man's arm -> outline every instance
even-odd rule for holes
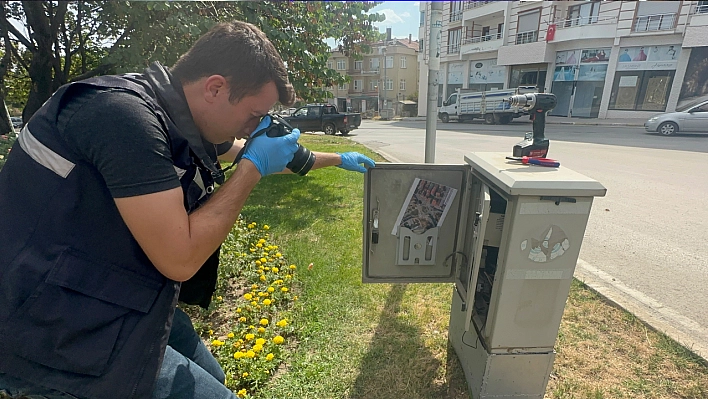
[[[190,215],[184,209],[182,188],[177,188],[151,194],[115,199],[116,204],[128,228],[157,269],[165,276],[176,281],[185,281],[192,277],[222,242],[234,224],[247,198],[262,176],[250,160],[242,159],[240,166],[228,180],[208,202]]]

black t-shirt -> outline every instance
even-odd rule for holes
[[[168,135],[150,106],[137,95],[122,89],[100,89],[78,85],[76,94],[59,113],[57,124],[60,133],[71,150],[95,166],[102,175],[112,196],[116,198],[128,197],[153,193],[180,187],[180,182],[172,162]]]

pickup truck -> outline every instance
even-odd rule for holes
[[[358,128],[361,123],[361,115],[357,113],[339,113],[334,105],[328,104],[322,105],[309,105],[301,107],[294,111],[291,115],[282,118],[295,128],[305,131],[321,131],[328,135],[334,135],[338,131],[343,135],[347,135],[350,131]]]

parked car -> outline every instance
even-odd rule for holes
[[[339,113],[334,105],[328,104],[312,104],[299,108],[289,116],[282,118],[294,127],[304,131],[321,131],[328,135],[334,135],[338,131],[344,135],[348,134],[352,130],[357,129],[361,123],[361,115],[357,113]]]
[[[708,133],[708,100],[704,100],[692,103],[682,107],[678,108],[676,112],[665,113],[653,117],[644,123],[645,129],[649,132],[657,132],[663,135],[668,136],[678,133]]]
[[[22,118],[18,117],[11,117],[11,122],[13,126],[13,128],[18,129],[20,129],[23,125],[23,123]]]

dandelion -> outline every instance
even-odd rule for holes
[[[283,292],[288,292],[288,288],[286,287],[282,287],[281,290]]]
[[[257,266],[261,266],[262,264],[263,263],[259,260],[256,260],[255,263]]]
[[[248,377],[249,373],[248,372],[244,372],[242,375],[243,379],[244,378]]]
[[[261,258],[260,260],[262,263],[266,263],[267,261],[267,259],[266,258]]]
[[[270,226],[269,228],[269,225],[264,225],[263,228],[265,230],[269,230]]]
[[[224,345],[224,342],[219,340],[213,340],[212,342],[212,346],[219,347]]]
[[[256,251],[256,249],[254,248],[250,248],[250,252],[252,252],[252,253]]]
[[[277,252],[275,256],[277,258],[281,258],[282,256],[283,255],[279,252]]]
[[[239,307],[239,308],[236,309],[236,312],[239,313],[243,310]]]
[[[253,306],[257,306],[258,304],[258,302],[256,301],[252,301],[251,304]]]
[[[260,243],[257,243],[256,246],[257,248],[261,248],[264,246]]]
[[[293,264],[288,267],[292,270],[295,270],[296,269],[296,265]]]
[[[266,340],[262,338],[257,338],[259,339],[256,339],[255,343],[258,345],[265,345],[266,341]]]
[[[247,293],[244,295],[244,299],[249,301],[253,298],[252,294],[248,293]]]
[[[271,304],[271,300],[269,299],[265,299],[263,302],[264,305],[269,306]]]
[[[228,338],[234,338],[235,336],[236,335],[232,332],[229,332],[227,335]]]
[[[254,345],[253,350],[253,351],[257,353],[261,351],[262,351],[263,347],[263,345],[259,345],[258,344]]]
[[[244,398],[247,394],[247,393],[246,389],[242,389],[237,392],[237,396],[240,398]]]
[[[298,296],[294,296],[293,299],[293,301],[297,301],[298,300]]]
[[[252,290],[257,290],[259,286],[257,285],[259,284],[254,284],[251,286]]]
[[[240,323],[241,322],[246,322],[247,318],[246,320],[246,317],[243,316],[238,319]]]
[[[267,326],[269,323],[270,322],[266,319],[265,318],[261,319],[259,323],[263,326]]]
[[[273,273],[278,273],[279,271],[279,269],[275,267],[272,267],[271,270]]]
[[[217,296],[216,300],[217,299],[219,301],[223,301],[223,297],[221,296]]]
[[[277,345],[282,344],[284,342],[284,338],[282,336],[278,335],[271,340]]]
[[[266,356],[266,360],[269,361],[273,360],[274,356],[272,353],[268,353]]]
[[[254,358],[256,354],[254,351],[250,350],[246,352],[245,356],[248,358]]]
[[[262,334],[263,333],[266,331],[265,328],[261,327],[259,327],[257,331]]]
[[[287,326],[288,324],[287,320],[285,319],[283,319],[276,323],[277,326],[281,328],[283,328]]]
[[[211,335],[215,334],[214,333],[214,331],[210,329],[209,331],[208,329],[208,334]]]
[[[255,337],[255,335],[251,333],[247,333],[249,334],[246,334],[245,339],[248,341],[250,341],[254,339]]]
[[[265,282],[267,280],[265,276],[266,275],[261,275],[260,278],[261,281]]]
[[[236,360],[243,358],[245,355],[244,353],[239,351],[240,352],[235,352],[233,356]]]

